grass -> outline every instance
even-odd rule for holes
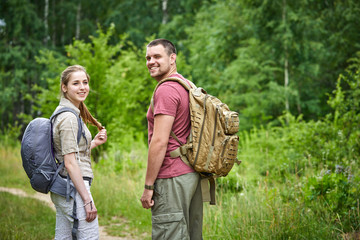
[[[116,236],[130,235],[134,239],[151,239],[151,211],[142,208],[140,199],[143,189],[144,176],[146,159],[146,149],[140,146],[135,148],[129,153],[125,153],[121,154],[118,152],[113,153],[113,156],[106,159],[101,159],[99,163],[94,166],[95,181],[92,187],[92,192],[94,197],[97,202],[97,207],[100,213],[100,223],[107,226],[106,229],[109,234]]]
[[[285,174],[283,183],[271,180],[272,175],[262,176],[252,173],[250,169],[257,169],[248,161],[243,165],[234,168],[228,177],[221,179],[227,181],[218,181],[217,192],[217,206],[211,206],[206,202],[204,206],[204,217],[203,234],[205,240],[230,239],[324,239],[345,239],[345,236],[358,236],[350,233],[343,232],[346,226],[341,226],[344,219],[338,218],[321,202],[314,202],[315,206],[309,207],[306,203],[300,182],[304,182],[310,173],[303,173],[302,177],[294,176],[288,179]],[[99,214],[100,225],[106,226],[106,230],[110,235],[126,237],[133,239],[151,239],[151,211],[143,209],[139,200],[142,194],[146,162],[146,148],[138,146],[128,153],[109,153],[108,157],[100,159],[99,163],[94,164],[94,179],[92,191]],[[1,239],[50,239],[53,234],[55,214],[39,203],[16,197],[2,192],[0,198],[2,208],[0,224]],[[0,146],[1,159],[0,164],[0,186],[20,188],[29,192],[33,192],[21,164],[19,146],[12,147]],[[46,226],[47,232],[45,238],[38,237],[39,231],[39,226]],[[357,207],[352,216],[359,219],[359,207]],[[40,213],[36,209],[42,209]]]
[[[22,164],[20,152],[20,148],[19,144],[14,146],[8,145],[4,146],[3,144],[0,148],[0,186],[4,186],[14,188],[20,188],[30,193],[35,193],[32,189],[28,178],[22,166]]]
[[[299,202],[283,202],[280,196],[279,190],[275,188],[267,189],[265,185],[261,184],[255,189],[245,190],[241,193],[233,193],[223,192],[219,188],[218,195],[218,206],[212,206],[206,205],[204,212],[204,239],[302,239],[334,239],[334,229],[328,221],[328,215],[320,218]]]
[[[0,239],[5,240],[21,239],[34,240],[42,240],[53,239],[55,222],[55,215],[53,211],[42,203],[33,199],[20,197],[4,192],[0,192]]]
[[[105,227],[109,235],[118,236],[127,236],[133,239],[151,239],[151,212],[142,208],[139,200],[142,193],[142,184],[144,181],[142,174],[144,172],[138,169],[139,163],[132,163],[133,159],[139,159],[136,161],[143,161],[146,154],[141,148],[133,152],[124,156],[116,156],[111,160],[102,159],[99,163],[94,166],[94,171],[95,179],[92,186],[92,192],[99,215],[99,224]],[[31,194],[35,193],[30,184],[22,165],[19,145],[13,146],[0,146],[0,186],[4,187],[19,188]],[[32,232],[28,233],[29,236],[37,236],[36,229]],[[27,202],[25,202],[26,209],[19,204],[18,208],[27,211]],[[11,235],[15,237],[7,239],[29,239]],[[51,210],[48,214],[55,218],[55,214]],[[54,221],[50,228],[54,230],[55,224]],[[31,220],[27,219],[27,224],[32,225]],[[15,228],[11,231],[14,233],[19,230]],[[1,204],[7,211],[7,205]]]

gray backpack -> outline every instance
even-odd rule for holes
[[[44,118],[36,118],[29,123],[24,133],[21,144],[21,154],[23,167],[30,180],[30,183],[33,189],[39,192],[47,194],[50,191],[65,197],[69,201],[70,197],[74,199],[76,191],[75,187],[71,182],[68,174],[67,179],[63,178],[59,173],[64,167],[64,162],[60,163],[55,159],[54,154],[52,123],[55,118],[60,114],[64,112],[72,112],[78,118],[78,126],[77,143],[79,144],[82,134],[83,136],[82,127],[82,120],[74,110],[70,108],[61,108],[50,117],[50,119]],[[74,201],[74,206],[73,213],[75,236],[73,234],[73,239],[76,239],[76,231],[78,223],[76,215],[76,201]]]

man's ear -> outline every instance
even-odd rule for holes
[[[175,64],[177,55],[174,53],[173,52],[170,56],[170,58],[171,64]]]

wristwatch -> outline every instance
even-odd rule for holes
[[[144,185],[145,189],[151,190],[154,190],[154,185],[146,185],[145,183],[145,187]]]

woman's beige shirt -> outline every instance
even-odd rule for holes
[[[91,165],[90,149],[92,137],[90,132],[87,127],[84,123],[82,128],[85,133],[86,139],[82,136],[78,146],[77,143],[78,121],[76,116],[70,112],[65,112],[58,115],[55,119],[53,126],[53,136],[54,142],[55,156],[60,162],[64,161],[64,155],[71,153],[76,153],[76,158],[82,174],[82,177],[88,177],[93,178],[93,173]],[[73,109],[76,113],[80,115],[80,110],[67,99],[63,97],[61,97],[59,105],[55,111],[59,110],[60,108],[67,107]],[[67,174],[65,167],[61,174],[62,176],[66,176]]]

